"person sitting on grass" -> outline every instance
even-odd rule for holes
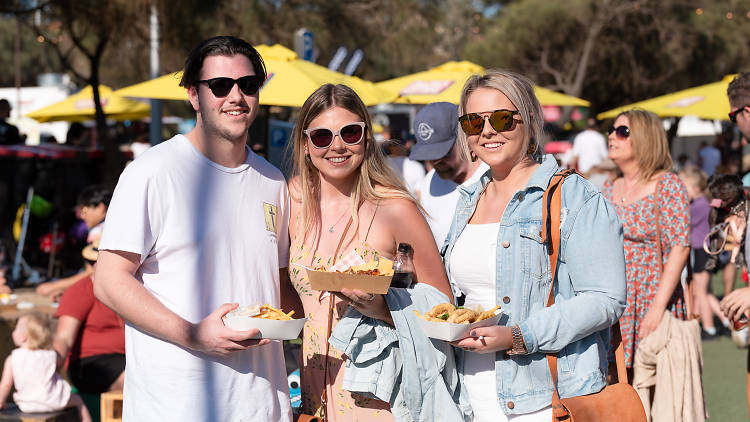
[[[33,413],[58,411],[68,407],[77,407],[81,422],[91,422],[92,418],[79,395],[71,392],[71,387],[56,371],[57,354],[51,347],[52,334],[49,319],[38,313],[29,313],[19,317],[15,328],[11,335],[13,342],[18,348],[12,351],[10,356],[6,358],[0,383],[0,406],[5,407],[11,388],[15,386],[16,391],[13,396],[14,401],[22,412]]]
[[[112,195],[111,190],[101,186],[89,186],[82,191],[78,197],[77,206],[79,210],[79,216],[84,222],[88,230],[87,243],[91,243],[94,239],[98,239],[101,235],[103,224]],[[36,288],[36,292],[41,295],[49,297],[56,302],[66,289],[81,280],[89,276],[93,273],[93,267],[85,262],[83,270],[71,276],[41,284]]]

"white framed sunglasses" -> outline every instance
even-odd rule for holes
[[[363,140],[366,124],[363,122],[348,123],[335,131],[329,128],[322,127],[310,128],[303,131],[315,148],[322,149],[328,148],[332,143],[335,136],[339,136],[342,141],[347,145],[354,145],[358,144]]]

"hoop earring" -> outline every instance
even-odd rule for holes
[[[470,158],[472,162],[476,162],[478,160],[478,156],[476,154],[472,149],[470,152]]]

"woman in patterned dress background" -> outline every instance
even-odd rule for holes
[[[689,203],[686,189],[677,175],[672,172],[672,161],[665,133],[660,120],[655,114],[644,110],[629,110],[618,115],[609,131],[609,157],[620,169],[623,176],[604,186],[603,194],[614,204],[623,225],[627,280],[627,306],[621,320],[621,327],[627,368],[632,368],[635,351],[640,341],[656,329],[663,318],[665,310],[669,310],[676,318],[686,319],[680,276],[690,252],[690,234]],[[658,256],[657,216],[661,234],[662,256]]]
[[[289,184],[291,203],[290,226],[291,243],[289,273],[292,284],[300,298],[308,321],[303,331],[302,404],[303,412],[327,417],[327,421],[372,421],[393,420],[388,403],[342,390],[345,356],[331,346],[326,356],[329,301],[334,301],[333,328],[351,305],[367,316],[393,324],[384,296],[345,290],[334,295],[312,289],[303,266],[316,268],[332,266],[340,239],[344,239],[336,259],[355,251],[367,262],[377,255],[392,259],[400,241],[413,245],[414,275],[418,282],[431,284],[451,299],[452,295],[433,236],[415,200],[389,168],[372,134],[370,119],[366,108],[356,93],[347,86],[326,84],[311,94],[302,107],[293,135],[294,176]],[[321,394],[325,384],[328,403],[324,411],[321,405]]]

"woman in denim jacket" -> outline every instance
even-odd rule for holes
[[[460,197],[450,232],[443,249],[445,266],[454,289],[466,293],[466,306],[481,305],[486,308],[500,304],[508,317],[497,326],[475,329],[469,337],[453,343],[458,347],[459,368],[477,421],[519,420],[548,422],[551,418],[552,382],[545,353],[558,353],[558,391],[562,398],[599,392],[605,385],[611,326],[617,322],[626,304],[625,270],[622,227],[615,211],[593,185],[578,175],[568,177],[562,187],[561,243],[554,305],[545,309],[546,297],[551,284],[549,256],[540,236],[543,194],[551,178],[559,169],[553,156],[541,156],[542,110],[528,79],[510,72],[491,70],[483,76],[473,76],[465,83],[459,109],[461,129],[458,140],[474,159],[481,159],[491,167],[478,183],[467,188],[460,187]]]

